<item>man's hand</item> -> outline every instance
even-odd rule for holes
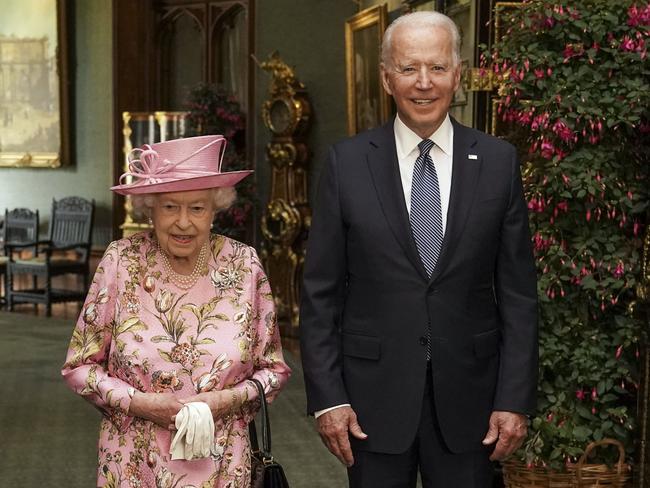
[[[498,441],[492,454],[489,460],[496,461],[502,460],[510,455],[521,446],[527,434],[527,418],[525,415],[511,412],[499,411],[494,411],[491,415],[489,423],[489,429],[482,443],[488,445]]]
[[[318,431],[322,440],[331,453],[335,455],[341,463],[349,467],[353,465],[354,460],[349,440],[348,432],[356,438],[364,441],[368,437],[361,429],[357,421],[356,415],[352,408],[348,406],[342,406],[329,411],[323,414],[317,418]]]

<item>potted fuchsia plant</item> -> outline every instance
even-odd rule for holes
[[[633,455],[640,342],[644,340],[644,321],[631,311],[637,278],[640,274],[641,246],[649,199],[649,136],[650,68],[647,51],[650,43],[650,5],[647,1],[531,0],[510,11],[504,20],[506,31],[502,39],[483,52],[482,66],[500,78],[498,117],[512,128],[510,135],[520,148],[539,280],[540,314],[540,372],[538,412],[532,421],[529,438],[516,456],[530,468],[543,467],[559,472],[576,462],[590,442],[609,437],[623,443],[629,461]],[[591,462],[612,463],[618,455],[603,448]]]

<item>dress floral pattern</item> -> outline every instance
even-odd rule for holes
[[[209,257],[198,281],[190,290],[182,290],[169,280],[161,265],[161,257],[153,233],[146,232],[111,243],[99,265],[72,337],[62,374],[69,387],[99,408],[103,412],[98,449],[99,461],[97,487],[168,488],[248,487],[250,483],[250,449],[247,426],[259,405],[254,385],[246,380],[253,377],[261,381],[270,401],[287,381],[290,371],[283,358],[270,287],[254,248],[220,235],[211,235]],[[215,438],[211,458],[172,461],[169,451],[173,433],[147,420],[129,416],[130,388],[145,392],[173,392],[180,398],[214,390],[231,389],[245,399],[236,413],[215,421]]]

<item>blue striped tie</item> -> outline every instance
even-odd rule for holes
[[[429,152],[434,144],[431,140],[425,139],[418,144],[420,152],[415,164],[413,175],[411,198],[410,221],[413,234],[419,255],[429,277],[435,268],[442,247],[443,235],[442,216],[439,184],[436,170]]]

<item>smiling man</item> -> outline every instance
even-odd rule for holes
[[[382,46],[381,74],[385,90],[394,97],[398,115],[385,126],[333,145],[322,175],[309,238],[301,305],[301,343],[309,412],[315,414],[321,438],[331,452],[347,465],[351,488],[415,487],[419,470],[425,488],[490,488],[493,461],[505,458],[521,445],[526,435],[527,416],[535,407],[537,362],[537,320],[536,279],[518,159],[512,145],[456,123],[447,113],[460,80],[459,32],[451,19],[436,12],[418,12],[398,18],[386,31]]]

